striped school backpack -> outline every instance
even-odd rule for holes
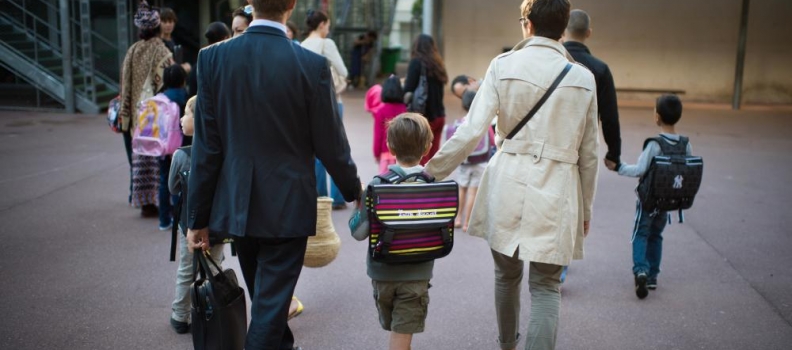
[[[454,223],[458,210],[458,184],[454,181],[434,182],[434,178],[426,173],[416,173],[403,176],[391,170],[376,177],[383,183],[368,185],[366,203],[369,219],[369,253],[372,260],[384,263],[412,263],[428,261],[444,257],[450,253],[453,247]],[[406,181],[414,178],[413,182]]]

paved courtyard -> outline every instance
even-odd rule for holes
[[[658,288],[644,300],[638,300],[632,289],[630,236],[634,211],[634,179],[619,177],[602,166],[591,232],[586,242],[586,260],[573,262],[563,292],[558,349],[792,349],[792,183],[792,112],[770,110],[738,112],[708,108],[687,108],[677,130],[691,137],[694,153],[705,158],[705,178],[694,208],[686,213],[686,224],[675,223],[666,229],[663,266]],[[157,219],[144,219],[127,204],[128,168],[120,135],[111,132],[102,116],[0,112],[0,344],[2,349],[193,349],[190,335],[178,335],[169,327],[170,304],[173,298],[176,264],[168,261],[170,233],[157,231]],[[365,268],[365,244],[352,239],[345,224],[351,210],[333,212],[335,226],[343,241],[339,259],[324,269],[304,269],[296,293],[305,305],[305,313],[290,322],[298,343],[306,350],[383,349],[389,335],[380,329]],[[497,349],[495,314],[493,310],[493,264],[485,241],[459,233],[453,254],[436,262],[426,332],[415,337],[413,349]],[[377,169],[371,150],[372,118],[362,109],[362,92],[346,95],[345,123],[362,179],[372,178]],[[623,161],[635,162],[644,139],[656,132],[650,107],[622,107]],[[530,302],[527,285],[523,290],[522,333],[527,325]],[[456,99],[447,98],[449,120],[462,115]],[[226,266],[239,269],[237,260],[227,252]]]

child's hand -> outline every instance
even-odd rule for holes
[[[604,159],[604,162],[607,168],[612,171],[616,171],[616,166],[617,168],[618,164],[608,159]]]

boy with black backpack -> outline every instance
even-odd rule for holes
[[[643,151],[635,165],[619,164],[606,160],[607,167],[622,176],[641,177],[637,189],[638,199],[634,230],[632,235],[635,290],[638,298],[643,299],[648,295],[648,291],[656,289],[662,254],[662,233],[670,217],[669,211],[678,209],[682,220],[682,209],[690,208],[701,181],[703,166],[701,158],[691,156],[691,146],[687,137],[678,135],[675,130],[675,124],[680,120],[682,112],[682,103],[676,95],[662,95],[656,100],[655,121],[661,130],[659,136],[645,140]]]
[[[170,320],[171,325],[177,333],[182,334],[189,332],[190,328],[191,301],[190,288],[195,279],[193,265],[193,253],[190,253],[186,239],[186,212],[186,186],[191,164],[191,145],[179,149],[174,153],[168,177],[168,188],[171,194],[178,197],[175,216],[178,220],[173,225],[172,230],[173,240],[178,236],[179,256],[175,293],[175,298],[172,304],[172,312]],[[181,119],[182,132],[187,136],[192,136],[194,132],[194,113],[196,97],[192,97],[187,101],[184,115]],[[223,261],[223,254],[224,244],[213,244],[209,252],[214,260],[219,263]],[[172,241],[171,261],[175,260],[175,241]],[[176,230],[180,230],[182,234],[178,235]],[[211,273],[218,273],[214,269]]]
[[[433,138],[429,123],[425,117],[414,113],[403,113],[390,122],[387,132],[387,141],[389,150],[395,157],[397,163],[389,166],[388,172],[374,178],[363,197],[368,199],[355,209],[349,222],[353,237],[358,240],[369,238],[374,247],[369,247],[367,262],[367,272],[372,281],[374,296],[382,328],[391,332],[389,350],[409,350],[413,333],[423,333],[429,300],[428,290],[434,264],[432,259],[416,262],[403,262],[399,263],[385,262],[380,259],[410,259],[397,253],[403,243],[398,243],[395,237],[393,241],[383,238],[389,234],[387,228],[375,230],[374,226],[387,225],[378,221],[373,227],[368,215],[374,212],[375,203],[370,198],[375,185],[386,184],[397,184],[396,186],[408,186],[415,182],[433,182],[420,176],[408,179],[408,175],[425,174],[420,163],[422,157],[428,154]],[[419,221],[426,217],[417,210],[397,210],[394,206],[393,211],[398,213],[384,214],[395,220]],[[415,232],[410,238],[414,241],[426,242],[432,239],[419,236],[422,232]],[[395,198],[379,201],[384,205],[395,205]],[[421,194],[414,194],[408,199],[416,203],[423,200],[415,197]],[[453,225],[454,215],[447,218],[447,225]],[[451,193],[456,193],[455,185]],[[404,185],[398,184],[404,179]]]

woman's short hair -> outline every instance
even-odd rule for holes
[[[186,79],[186,73],[184,69],[178,64],[174,64],[165,68],[163,74],[163,89],[178,88],[184,87]]]
[[[399,162],[408,163],[412,163],[419,162],[423,156],[430,147],[434,137],[428,120],[422,115],[415,113],[403,113],[389,122],[387,133],[387,143],[390,150],[396,157]]]
[[[204,35],[210,45],[211,45],[224,40],[230,37],[231,33],[229,29],[225,23],[217,21],[218,22],[213,22],[208,25],[206,31]]]
[[[382,83],[381,99],[383,103],[403,103],[404,98],[404,94],[400,79],[396,76],[392,75]]]
[[[329,20],[328,14],[321,10],[309,10],[307,13],[305,23],[307,27],[307,34],[316,30],[319,26],[321,24]]]
[[[534,35],[549,38],[555,40],[559,40],[566,29],[570,15],[571,5],[568,0],[523,0],[522,5],[520,6],[522,18],[527,18],[532,23],[534,30]]]

